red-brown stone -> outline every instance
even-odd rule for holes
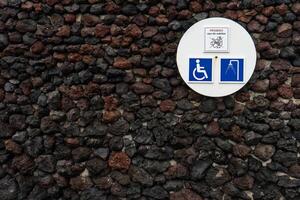
[[[30,11],[33,7],[33,3],[29,1],[27,1],[21,4],[21,8],[24,10]]]
[[[79,53],[69,53],[68,56],[68,60],[71,62],[77,62],[81,61],[82,57]]]
[[[262,24],[267,24],[268,22],[268,18],[263,15],[257,15],[256,18],[256,20]]]
[[[134,24],[130,24],[125,30],[125,35],[135,38],[137,38],[141,37],[142,33],[141,29],[136,25]]]
[[[175,102],[171,101],[173,100],[168,99],[166,100],[161,101],[160,106],[160,110],[163,112],[171,112],[175,109],[176,105]]]
[[[145,84],[141,82],[138,82],[132,85],[132,87],[133,91],[138,94],[145,94],[152,93],[153,91],[153,87],[151,85]]]
[[[213,122],[209,123],[206,129],[206,131],[207,135],[211,136],[215,136],[220,135],[220,130],[219,123],[216,121],[211,121]]]
[[[131,62],[127,59],[123,57],[118,57],[116,58],[115,59],[113,65],[115,68],[124,69],[128,69],[132,67],[132,66]]]
[[[97,24],[95,27],[95,36],[99,38],[103,38],[104,37],[110,33],[110,27],[106,25],[102,24]]]
[[[115,14],[119,12],[120,10],[120,8],[117,4],[112,1],[108,1],[105,7],[105,11],[110,14]]]
[[[126,170],[128,170],[131,162],[131,160],[128,155],[124,152],[116,152],[111,155],[108,162],[109,166],[113,169]]]
[[[104,104],[105,102],[104,107],[104,109],[108,111],[116,110],[118,105],[118,100],[112,96],[107,96],[105,97],[104,98]]]
[[[116,121],[121,117],[121,113],[117,110],[115,111],[104,111],[103,116],[102,118],[104,122],[109,123],[115,122]]]
[[[255,147],[255,152],[254,150],[255,156],[256,156],[260,159],[264,161],[266,161],[270,159],[273,155],[275,152],[275,147],[271,145],[259,144]]]
[[[293,97],[293,91],[291,87],[288,85],[284,84],[282,85],[278,88],[278,92],[280,96],[286,99],[289,99]]]
[[[100,20],[98,16],[93,15],[89,14],[84,14],[86,15],[83,15],[81,19],[82,21],[85,26],[95,26],[98,22],[99,24]]]
[[[10,139],[5,141],[5,146],[6,150],[15,154],[20,154],[22,151],[22,147],[18,144],[12,140]]]
[[[269,17],[275,12],[275,8],[271,6],[267,7],[262,10],[262,12],[265,16]]]
[[[195,1],[191,1],[189,7],[192,12],[197,13],[201,12],[203,9],[202,4],[198,3],[200,2]]]
[[[74,23],[76,20],[76,15],[72,14],[65,14],[64,16],[65,22],[70,23]]]
[[[63,26],[58,28],[58,30],[56,34],[57,36],[62,37],[69,37],[70,35],[70,27],[65,25]]]
[[[250,32],[262,32],[264,28],[264,26],[263,26],[258,22],[256,20],[252,20],[248,23],[247,27]]]
[[[157,28],[153,27],[146,27],[143,31],[143,35],[145,38],[149,38],[152,37],[158,32]]]
[[[43,43],[39,41],[36,42],[31,46],[30,51],[35,54],[41,53],[44,49],[45,48]]]
[[[275,7],[276,11],[281,15],[285,15],[286,14],[288,10],[288,6],[286,4],[282,4],[280,5]]]
[[[257,80],[251,87],[251,89],[255,92],[266,92],[268,90],[269,86],[269,80],[267,79],[263,80]]]
[[[160,11],[160,8],[156,6],[152,6],[152,8],[151,6],[148,12],[149,15],[154,17],[158,15]]]
[[[288,23],[285,23],[281,25],[277,28],[277,33],[275,34],[279,37],[281,37],[286,38],[291,36],[292,32],[292,25]]]
[[[259,42],[256,46],[257,51],[259,52],[271,49],[271,47],[270,43],[266,41],[261,41],[263,42]]]
[[[85,97],[84,92],[84,88],[83,90],[82,86],[71,86],[70,88],[66,86],[63,85],[59,87],[59,91],[66,95],[72,99],[76,100],[82,97]]]
[[[292,6],[292,10],[295,14],[300,15],[300,3],[294,3]]]

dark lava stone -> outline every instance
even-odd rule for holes
[[[36,161],[39,169],[45,172],[52,173],[55,171],[56,161],[52,155],[42,155],[38,157]]]
[[[273,157],[274,161],[276,161],[288,167],[296,163],[297,161],[297,153],[295,152],[287,152],[280,150],[278,150]]]
[[[244,138],[245,136],[245,142],[249,145],[254,145],[258,144],[261,139],[262,139],[262,135],[259,134],[252,131],[245,133]]]
[[[211,160],[199,160],[195,162],[193,166],[191,171],[191,175],[193,178],[194,179],[198,180],[202,179],[205,175],[205,171],[211,166],[212,162]]]
[[[34,32],[36,30],[37,26],[36,22],[34,20],[28,19],[23,19],[25,20],[21,20],[17,22],[16,26],[16,30],[18,30],[18,31],[23,33],[26,32]]]
[[[16,182],[13,178],[8,175],[1,179],[0,180],[0,191],[1,199],[6,200],[12,200],[17,199],[18,189],[17,183]]]
[[[154,186],[150,188],[145,188],[142,193],[143,193],[143,195],[156,199],[164,199],[168,197],[169,196],[167,192],[163,187],[157,185],[155,186]]]
[[[289,22],[291,22],[295,20],[296,19],[296,15],[291,12],[288,12],[284,17],[284,21]]]
[[[271,31],[276,29],[277,27],[277,23],[275,22],[268,22],[268,23],[265,28],[267,32],[268,31]]]
[[[117,121],[110,126],[108,130],[109,132],[115,135],[123,135],[127,133],[129,129],[129,125],[127,121],[121,119]]]
[[[7,35],[3,34],[0,34],[0,49],[2,49],[8,45],[8,39]]]
[[[92,150],[86,147],[79,147],[75,149],[72,152],[73,157],[75,161],[79,162],[87,160],[90,156],[90,155],[92,152]]]
[[[206,113],[213,112],[215,110],[217,105],[216,104],[215,100],[211,98],[210,98],[208,99],[207,99],[203,101],[202,100],[201,106],[201,110],[204,112],[208,112]]]
[[[205,179],[208,184],[213,187],[217,187],[224,184],[225,183],[231,180],[231,177],[229,173],[225,168],[220,167],[214,168],[216,167],[211,167],[207,172]]]
[[[141,168],[133,166],[131,166],[128,172],[131,177],[131,179],[135,182],[137,182],[143,185],[148,186],[152,186],[153,184],[153,178],[148,172]]]
[[[97,200],[102,199],[100,200],[105,200],[107,199],[103,191],[98,189],[94,187],[83,191],[80,196],[80,200]]]
[[[114,137],[110,139],[109,144],[111,150],[116,151],[122,150],[124,144],[123,143],[123,138],[121,137]]]
[[[240,176],[246,174],[248,169],[248,165],[247,161],[245,161],[239,158],[232,157],[229,161],[229,163],[228,170],[229,170],[231,174],[236,174],[234,175]]]
[[[285,58],[292,59],[296,57],[296,55],[294,51],[294,48],[292,47],[286,47],[282,49],[280,53],[280,57]]]
[[[123,14],[128,15],[136,15],[138,12],[138,10],[136,6],[132,4],[128,4],[124,6],[124,8],[123,6],[121,10]]]
[[[87,169],[93,174],[97,174],[106,169],[107,167],[107,163],[101,159],[99,158],[95,158],[93,159],[92,159],[86,162]]]
[[[90,8],[90,12],[93,14],[103,14],[104,10],[104,4],[93,4]]]
[[[33,157],[37,157],[42,153],[43,149],[43,141],[42,137],[35,137],[31,139],[30,139],[25,142],[25,150],[29,155]]]

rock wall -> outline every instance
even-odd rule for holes
[[[117,0],[113,1],[93,0],[0,0],[0,195],[2,200],[52,200],[56,199],[85,200],[128,199],[215,200],[246,199],[277,200],[282,199],[295,200],[300,198],[300,164],[299,160],[300,118],[300,59],[300,4],[298,0],[247,0],[239,1],[183,0]],[[177,45],[184,31],[199,20],[218,15],[235,20],[247,29],[255,40],[258,56],[256,70],[250,82],[239,92],[225,98],[206,98],[191,91],[179,76],[175,58]]]

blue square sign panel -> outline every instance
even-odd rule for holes
[[[206,82],[211,82],[212,80],[212,59],[210,58],[190,58],[189,61],[189,81],[197,82],[201,83],[201,82],[205,83]]]
[[[244,59],[239,58],[235,59],[237,58],[228,59],[230,58],[224,58],[222,59],[221,60],[221,64],[220,71],[221,69],[220,78],[220,82],[223,83],[227,83],[225,82],[232,83],[240,83],[244,82]]]

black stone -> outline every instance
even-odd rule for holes
[[[136,15],[138,12],[138,10],[136,6],[132,4],[128,4],[124,6],[124,8],[123,6],[121,10],[123,14],[128,15]]]
[[[195,162],[192,168],[191,173],[192,178],[198,180],[202,179],[205,175],[205,171],[211,166],[212,162],[211,160],[199,160]]]
[[[4,200],[13,200],[17,199],[18,189],[18,187],[15,180],[9,176],[8,175],[1,179],[0,180],[0,191],[1,199]]]
[[[156,186],[149,188],[144,189],[142,193],[143,193],[143,195],[156,199],[164,199],[168,197],[168,193],[166,191],[163,187],[156,185],[158,186]]]

